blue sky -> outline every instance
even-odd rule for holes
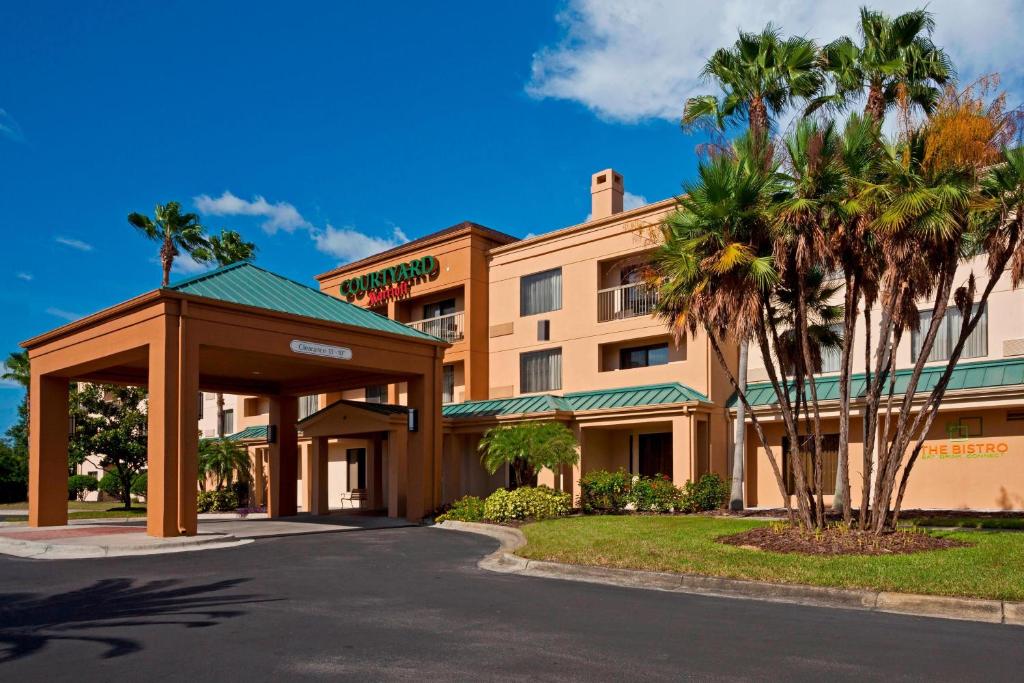
[[[22,340],[159,285],[158,246],[139,237],[125,221],[129,211],[151,212],[155,203],[177,200],[200,212],[209,229],[235,228],[259,245],[258,264],[303,281],[346,260],[468,219],[517,235],[539,233],[582,221],[589,211],[589,174],[610,166],[624,173],[627,191],[651,202],[675,194],[695,169],[694,140],[682,134],[675,121],[686,97],[702,89],[696,75],[713,48],[732,41],[739,25],[756,30],[769,19],[818,38],[852,31],[853,11],[843,3],[780,2],[771,7],[735,0],[707,6],[645,0],[626,5],[600,0],[561,2],[224,3],[207,0],[200,3],[23,3],[6,11],[0,30],[0,296],[5,312],[0,337],[4,355]],[[982,72],[1001,55],[980,48],[974,32],[1010,31],[1019,36],[1021,12],[1015,5],[994,0],[967,14],[948,2],[933,2],[942,37],[970,72]],[[0,387],[0,429],[12,423],[20,390]]]

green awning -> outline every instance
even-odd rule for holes
[[[960,363],[953,370],[948,387],[949,391],[1003,387],[1007,386],[1024,385],[1024,357],[987,361]],[[751,406],[770,405],[776,403],[776,395],[770,382],[749,383],[747,390],[747,399]],[[839,400],[839,377],[835,375],[816,377],[816,390],[820,401]],[[924,367],[917,389],[918,393],[931,391],[938,382],[945,368],[944,364]],[[866,392],[866,380],[864,372],[851,376],[851,396],[856,399],[864,396]],[[900,395],[905,393],[913,369],[907,368],[896,371],[895,394]],[[739,398],[734,394],[728,403],[730,407],[735,406]],[[791,397],[795,399],[795,389],[791,388]]]
[[[708,400],[705,395],[680,383],[674,382],[661,384],[567,393],[561,396],[550,394],[531,395],[512,398],[475,401],[444,405],[442,410],[443,416],[451,418],[471,418],[563,412],[576,412],[669,404]]]

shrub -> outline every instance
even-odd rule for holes
[[[93,491],[97,490],[99,483],[95,477],[90,475],[73,475],[68,478],[68,500],[84,500],[86,491]]]
[[[568,514],[571,509],[571,494],[555,491],[545,486],[538,487],[521,487],[511,491],[500,489],[491,494],[484,502],[483,517],[489,521],[498,522],[529,519],[540,520]]]
[[[237,497],[233,491],[227,490],[200,491],[197,498],[197,504],[198,512],[202,513],[209,512],[234,512],[239,506]]]
[[[99,491],[115,499],[122,499],[122,484],[119,478],[112,472],[106,472],[98,483],[98,487]]]
[[[684,487],[682,509],[688,512],[698,512],[718,509],[724,506],[730,495],[729,486],[718,474],[711,473],[703,475],[696,483],[687,481]]]
[[[674,485],[668,477],[662,476],[652,478],[637,476],[632,479],[627,498],[637,511],[666,513],[682,509],[683,505],[683,491]]]
[[[148,477],[146,471],[137,475],[132,482],[131,491],[133,495],[144,497],[147,495]]]
[[[476,496],[467,495],[452,503],[450,509],[434,519],[438,523],[449,520],[471,522],[478,522],[483,521],[485,505],[484,501]]]
[[[600,512],[621,512],[629,501],[628,496],[630,488],[630,476],[624,471],[610,472],[602,470],[589,472],[581,478],[580,483],[581,492],[579,504],[585,513]]]

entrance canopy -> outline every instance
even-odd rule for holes
[[[298,397],[381,384],[408,382],[409,407],[417,409],[419,429],[411,435],[409,471],[395,492],[403,499],[407,518],[418,519],[435,507],[437,498],[430,474],[441,445],[441,365],[445,343],[433,337],[250,264],[240,262],[140,296],[22,343],[31,360],[30,475],[30,524],[36,526],[66,524],[67,432],[68,382],[77,381],[129,384],[149,387],[147,529],[151,535],[170,536],[196,533],[198,391],[266,396],[270,399],[270,494],[267,508],[271,516],[296,514]]]

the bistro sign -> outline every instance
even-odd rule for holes
[[[432,275],[438,270],[439,264],[437,257],[428,255],[420,258],[342,281],[340,285],[341,296],[351,299],[367,295],[369,299],[368,304],[372,306],[393,299],[403,298],[411,294],[411,284],[418,278]]]
[[[290,343],[290,348],[293,352],[306,355],[310,355],[340,360],[351,360],[352,353],[351,349],[345,347],[300,340],[292,340]]]

